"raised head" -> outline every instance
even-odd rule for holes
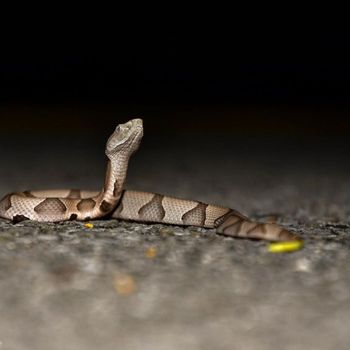
[[[132,119],[126,123],[118,125],[113,133],[109,138],[107,142],[106,149],[106,154],[108,157],[112,157],[122,150],[126,152],[130,155],[137,150],[138,147],[143,135],[143,124],[142,119]]]

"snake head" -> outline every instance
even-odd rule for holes
[[[136,151],[143,135],[143,124],[142,119],[132,119],[126,123],[118,125],[113,133],[109,138],[107,142],[106,149],[106,156],[111,157],[116,156],[119,151],[123,150],[126,154],[131,155],[135,151]]]

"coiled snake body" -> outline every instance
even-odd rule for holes
[[[142,119],[134,119],[124,124],[120,124],[108,140],[105,151],[108,158],[108,162],[104,187],[100,192],[77,190],[62,190],[28,191],[7,194],[0,202],[0,217],[16,222],[27,219],[39,221],[90,220],[106,217],[136,221],[182,225],[190,225],[208,228],[215,228],[217,233],[229,236],[271,240],[291,240],[300,239],[297,235],[276,224],[254,222],[238,212],[228,208],[189,200],[185,200],[152,193],[123,190],[123,186],[130,157],[137,150],[143,134]]]

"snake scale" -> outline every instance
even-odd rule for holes
[[[135,221],[181,225],[189,225],[215,229],[217,233],[228,236],[281,241],[300,239],[298,235],[274,223],[255,222],[233,209],[215,205],[202,203],[198,201],[180,199],[158,194],[135,191],[124,190],[123,187],[130,157],[138,148],[143,135],[143,124],[141,119],[133,119],[124,124],[119,124],[107,142],[105,152],[108,158],[107,170],[104,185],[102,191],[66,190],[51,190],[18,192],[7,194],[0,202],[0,217],[17,222],[24,220],[46,221],[53,222],[69,220],[78,220],[83,221],[101,218],[112,218]]]

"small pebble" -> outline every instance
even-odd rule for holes
[[[161,228],[159,231],[159,234],[160,232],[161,236],[166,236],[175,234],[174,233],[174,231],[170,228]]]
[[[157,248],[155,247],[150,247],[146,249],[145,256],[150,259],[152,259],[156,257],[157,255]]]
[[[117,274],[115,278],[113,283],[115,291],[120,295],[124,296],[128,296],[135,293],[137,289],[137,287],[136,282],[132,276],[125,274]]]
[[[310,260],[309,260],[305,258],[301,258],[297,260],[296,259],[295,266],[295,270],[297,271],[306,272],[310,272],[311,270],[311,264]]]
[[[14,242],[10,242],[6,244],[6,248],[9,250],[14,250],[16,248],[16,244]]]

